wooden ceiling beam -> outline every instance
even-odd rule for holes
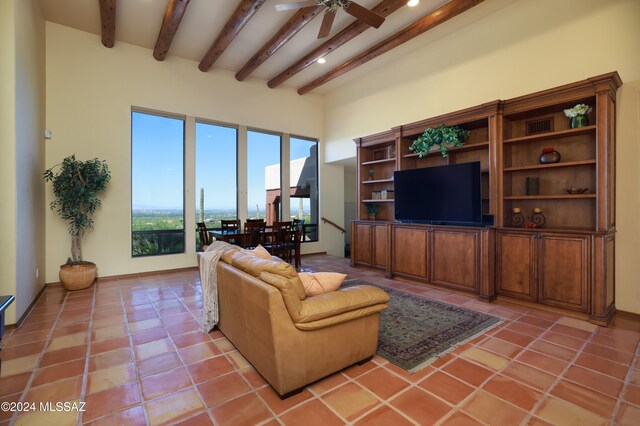
[[[433,11],[401,30],[336,67],[330,71],[298,89],[298,93],[302,95],[324,84],[385,53],[446,21],[460,14],[484,1],[485,0],[452,0],[439,8]]]
[[[316,48],[282,72],[268,81],[268,85],[271,89],[276,87],[314,63],[320,58],[325,56],[354,38],[371,27],[367,24],[359,20],[355,21],[330,39]],[[407,0],[383,0],[370,10],[384,17],[389,16],[407,3]]]
[[[168,53],[174,37],[180,24],[190,0],[170,0],[167,6],[165,14],[160,31],[158,35],[153,54],[154,58],[159,61],[163,61]]]
[[[281,29],[266,43],[260,48],[235,76],[238,81],[242,81],[247,77],[282,47],[305,26],[318,15],[325,8],[322,4],[317,6],[304,8],[295,13],[287,23],[283,25]]]
[[[116,0],[99,0],[100,15],[101,21],[101,37],[102,43],[105,47],[112,48],[115,42],[115,29],[116,7]]]
[[[207,72],[222,54],[243,28],[265,2],[267,0],[242,0],[237,8],[227,22],[224,27],[199,64],[198,68],[203,72]]]

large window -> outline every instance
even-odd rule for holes
[[[291,219],[303,220],[303,242],[308,241],[318,241],[318,235],[318,142],[314,140],[303,139],[291,136],[290,141],[290,215]]]
[[[233,128],[204,122],[196,122],[196,129],[196,222],[204,222],[208,228],[219,228],[223,219],[237,219],[237,129]],[[195,246],[200,250],[200,242],[198,237]]]
[[[133,257],[163,254],[180,253],[185,251],[184,236],[184,119],[133,111],[132,116],[132,253]]]
[[[248,131],[247,138],[247,167],[248,219],[265,219],[268,225],[281,220],[281,183],[280,158],[281,136],[257,131]]]

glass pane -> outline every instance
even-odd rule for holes
[[[277,135],[262,133],[254,131],[248,131],[247,140],[247,168],[248,202],[248,219],[265,219],[268,225],[280,220],[281,211],[280,172],[280,151],[281,137]]]
[[[237,129],[205,123],[196,123],[196,222],[204,222],[208,229],[221,227],[220,220],[237,219]],[[201,243],[199,238],[196,234],[196,249],[201,250]]]
[[[132,112],[132,256],[143,256],[184,252],[184,120],[136,112]]]
[[[317,141],[308,140],[291,137],[290,142],[290,215],[291,219],[303,220],[303,242],[318,240],[318,174],[317,169],[318,159],[317,155],[318,145]]]

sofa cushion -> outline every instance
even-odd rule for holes
[[[390,297],[382,290],[372,286],[360,285],[349,287],[317,296],[311,297],[302,302],[302,306],[298,321],[293,322],[308,323],[335,316],[346,312],[358,310],[365,307],[380,304],[386,304]]]
[[[260,277],[261,273],[265,272],[292,279],[292,285],[295,292],[300,300],[305,300],[305,295],[304,288],[295,269],[289,263],[283,262],[277,262],[273,260],[262,259],[250,254],[245,253],[241,251],[236,251],[231,258],[231,265],[240,270],[255,277]]]
[[[341,285],[346,277],[346,274],[327,272],[320,272],[316,273],[298,273],[304,287],[306,296],[309,297],[319,295],[331,291],[337,290]]]
[[[267,272],[263,272],[259,275],[261,280],[277,288],[281,293],[288,312],[291,318],[294,323],[298,321],[302,307],[302,302],[298,296],[297,292],[294,287],[294,280],[300,280],[297,276],[293,279],[284,277]]]

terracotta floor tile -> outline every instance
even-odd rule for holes
[[[541,340],[539,340],[532,343],[527,349],[529,349],[567,362],[572,361],[575,357],[577,353],[575,350]]]
[[[536,411],[536,415],[542,419],[554,425],[604,426],[608,423],[606,420],[591,412],[568,402],[555,398],[547,398]]]
[[[179,392],[170,394],[166,396],[144,404],[149,417],[149,421],[151,425],[157,425],[164,424],[171,421],[172,422],[189,416],[204,408],[197,393],[192,387]]]
[[[0,403],[16,403],[20,401],[21,394],[16,394],[12,395],[5,396],[0,398]],[[8,420],[12,417],[14,413],[9,410],[0,410],[0,422],[7,422],[3,424],[9,424]]]
[[[622,388],[623,382],[609,376],[578,366],[572,365],[564,375],[564,378],[571,381],[582,385],[589,388],[596,389],[605,394],[615,397],[619,395]]]
[[[503,356],[509,358],[513,358],[524,349],[522,347],[506,341],[496,338],[492,337],[476,345],[481,348]]]
[[[209,341],[209,342],[202,343],[187,347],[182,349],[178,349],[178,352],[185,364],[191,364],[209,358],[222,354],[218,347],[214,343]]]
[[[290,411],[279,418],[285,425],[290,426],[304,425],[307,426],[337,426],[342,425],[345,423],[338,417],[325,405],[320,401],[316,399],[306,403],[301,406]]]
[[[543,371],[558,375],[566,368],[567,362],[563,361],[529,350],[524,350],[516,359],[517,361],[537,368]]]
[[[236,350],[233,351],[225,353],[227,357],[234,367],[239,370],[247,367],[251,365],[246,358],[244,358],[240,352]]]
[[[254,393],[250,393],[223,404],[211,410],[212,415],[214,419],[218,424],[231,425],[245,425],[257,424],[266,420],[272,417],[271,413],[265,404]]]
[[[239,374],[234,372],[220,376],[204,382],[198,385],[197,389],[205,403],[206,407],[212,407],[231,400],[250,391],[249,387]]]
[[[612,398],[599,393],[585,387],[568,381],[562,380],[551,390],[551,394],[559,398],[572,403],[598,415],[606,418],[610,417],[616,404],[616,400]]]
[[[378,367],[360,376],[356,380],[357,382],[375,394],[380,398],[384,400],[389,398],[410,385],[408,382],[391,373],[386,368]]]
[[[414,383],[418,382],[430,374],[434,371],[434,366],[436,366],[440,360],[438,360],[433,363],[416,372],[410,373],[398,366],[392,363],[388,363],[383,365],[382,367],[389,370],[404,379]],[[443,361],[446,357],[447,362],[454,357],[451,356],[447,356],[442,358]]]
[[[584,330],[568,326],[558,323],[556,323],[550,330],[557,333],[564,334],[576,338],[584,340],[588,339],[592,333]]]
[[[30,356],[17,358],[2,362],[2,368],[0,372],[0,378],[4,379],[5,378],[11,376],[17,375],[23,373],[33,370],[40,357],[37,355],[32,355]]]
[[[369,392],[361,387],[353,383],[348,383],[328,393],[322,397],[325,403],[331,407],[339,414],[348,421],[352,421],[359,417],[367,411],[380,403],[378,399]]]
[[[71,361],[53,366],[38,369],[31,386],[37,386],[48,383],[84,374],[85,364],[85,359],[80,359]]]
[[[187,320],[189,321],[185,321],[172,324],[164,324],[167,331],[171,336],[183,334],[190,332],[200,331],[200,325],[196,321],[192,320]]]
[[[5,377],[0,380],[0,397],[1,397],[21,392],[25,389],[28,382],[31,377],[32,373],[28,372],[22,374]]]
[[[574,364],[593,370],[623,381],[627,373],[627,367],[621,364],[615,363],[603,358],[595,356],[590,354],[582,353],[578,357]]]
[[[137,382],[133,382],[127,384],[115,387],[90,395],[86,396],[86,410],[83,415],[83,421],[87,422],[98,418],[110,413],[135,405],[140,404],[142,400]]]
[[[526,412],[507,403],[499,399],[487,392],[480,391],[466,401],[462,407],[464,411],[481,420],[489,424],[504,425],[515,425],[520,423],[526,416]]]
[[[154,375],[145,377],[141,379],[141,387],[144,400],[150,400],[167,394],[171,392],[175,392],[186,387],[191,386],[191,381],[189,375],[184,367],[178,367],[178,368]]]
[[[56,338],[57,337],[66,336],[71,334],[80,333],[87,334],[89,323],[77,323],[79,324],[68,325],[70,326],[55,327],[52,337]]]
[[[141,406],[136,406],[125,410],[119,411],[101,418],[90,423],[87,425],[94,426],[112,426],[116,425],[121,426],[146,426],[147,422],[144,408]]]
[[[623,364],[628,365],[633,361],[634,354],[629,352],[621,351],[600,345],[590,343],[585,347],[584,352],[604,358],[611,361],[616,362]]]
[[[60,426],[74,426],[78,424],[79,411],[75,410],[70,410],[68,411],[40,411],[28,412],[21,415],[15,421],[14,426],[47,426],[51,425]]]
[[[640,386],[632,385],[628,385],[624,393],[624,400],[625,400],[629,402],[638,406],[640,406]]]
[[[199,332],[194,332],[177,335],[172,337],[173,340],[177,348],[180,349],[201,343],[205,343],[211,341],[210,337],[206,334],[198,331]]]
[[[3,346],[20,345],[34,342],[39,341],[43,341],[47,339],[49,335],[48,329],[43,331],[39,331],[28,333],[19,333],[15,332],[10,335],[5,342],[3,338]]]
[[[126,348],[130,348],[130,341],[129,336],[123,336],[103,341],[99,342],[92,342],[91,347],[91,355],[96,355],[105,352],[113,351],[119,349]]]
[[[546,329],[550,327],[554,324],[555,320],[552,321],[535,316],[528,314],[518,317],[517,321],[520,322],[537,327],[544,329]]]
[[[137,332],[134,334],[132,334],[132,340],[134,345],[139,345],[168,337],[166,330],[162,327],[158,328],[149,329]]]
[[[133,362],[133,355],[131,349],[127,348],[118,349],[113,351],[101,353],[97,355],[89,357],[89,372],[91,372],[114,366]]]
[[[541,337],[542,340],[573,349],[578,350],[584,346],[585,340],[572,337],[565,334],[557,333],[552,331],[548,331],[543,335]]]
[[[585,331],[589,333],[596,331],[599,327],[596,325],[583,320],[578,319],[564,316],[557,321],[558,325],[559,324],[579,329]]]
[[[176,351],[170,351],[172,352],[165,353],[141,360],[137,361],[138,370],[141,378],[143,377],[165,371],[175,368],[183,364],[182,363]]]
[[[223,352],[228,352],[232,351],[236,349],[231,342],[227,339],[223,337],[223,338],[218,339],[214,340],[214,342],[219,349]]]
[[[484,390],[527,411],[531,410],[538,401],[542,399],[543,394],[512,379],[502,376],[495,376],[487,383],[483,387]]]
[[[339,373],[335,373],[335,374],[320,380],[310,385],[308,389],[312,390],[316,394],[321,395],[334,388],[340,385],[348,380],[343,374]]]
[[[505,328],[507,330],[517,332],[531,337],[536,338],[543,334],[546,330],[542,328],[523,323],[514,321],[506,325]]]
[[[474,347],[465,351],[460,354],[462,358],[470,359],[490,369],[495,370],[499,370],[503,368],[509,361],[509,359],[503,357],[487,351]]]
[[[151,318],[153,319],[140,320],[142,321],[129,322],[129,328],[131,333],[134,334],[144,330],[154,329],[155,328],[163,328],[163,322],[158,318]]]
[[[40,354],[42,351],[46,342],[47,341],[38,341],[35,342],[14,346],[5,347],[0,354],[0,358],[4,362],[13,359],[31,356],[32,355]]]
[[[129,334],[127,328],[125,324],[118,324],[102,328],[94,329],[92,333],[92,342],[99,342],[123,336]]]
[[[37,387],[30,388],[25,397],[24,401],[35,402],[59,402],[70,401],[80,396],[81,392],[83,379],[81,375],[73,378],[45,384]]]
[[[392,406],[415,421],[420,424],[433,424],[447,414],[450,410],[449,406],[423,390],[416,388],[411,388],[389,402]]]
[[[556,376],[546,373],[527,365],[517,362],[511,362],[501,373],[501,374],[519,381],[542,391],[547,391],[556,380]]]
[[[531,343],[534,339],[533,337],[526,335],[514,331],[503,329],[494,334],[493,337],[495,337],[517,345],[523,347],[525,347]]]
[[[462,359],[457,359],[444,367],[443,370],[461,380],[477,387],[493,374],[493,372],[489,370],[476,365]]]
[[[387,406],[381,406],[381,407],[367,415],[357,422],[355,424],[359,426],[376,426],[392,425],[394,426],[411,425],[412,423],[396,411]]]
[[[257,391],[258,395],[264,400],[272,411],[278,415],[287,410],[308,400],[314,396],[306,389],[301,392],[291,396],[283,400],[269,385]]]
[[[136,373],[134,363],[129,363],[127,364],[122,364],[99,370],[89,374],[87,384],[87,394],[91,394],[133,381],[136,379]]]
[[[122,314],[117,316],[110,316],[106,318],[96,319],[94,318],[92,325],[93,330],[109,327],[115,326],[120,324],[123,325],[126,323],[126,318]]]
[[[633,340],[629,340],[622,338],[618,338],[597,333],[593,337],[591,340],[591,343],[600,345],[605,346],[609,348],[632,353],[635,351],[639,343]]]
[[[173,426],[212,426],[213,424],[212,420],[207,412],[202,412],[191,417],[185,418],[185,419],[173,424]],[[266,424],[262,426],[267,426]],[[276,424],[277,426],[277,421]]]
[[[264,378],[250,365],[249,367],[243,368],[240,372],[244,378],[254,390],[259,389],[265,386],[268,386],[268,384]]]
[[[475,390],[475,388],[471,387],[447,374],[438,371],[428,377],[421,382],[420,382],[419,386],[431,393],[455,405],[463,400]]]
[[[451,415],[444,420],[440,425],[442,426],[446,425],[447,426],[479,426],[483,424],[475,420],[464,413],[460,411],[456,411]]]
[[[162,339],[134,346],[135,356],[136,354],[136,359],[143,359],[175,350],[172,340],[168,338]]]
[[[196,383],[201,383],[208,380],[229,372],[233,371],[232,365],[228,362],[224,356],[219,356],[214,358],[210,358],[187,366],[188,370]]]
[[[616,419],[617,423],[621,426],[638,426],[638,419],[640,419],[640,408],[636,407],[623,403],[620,407]]]

